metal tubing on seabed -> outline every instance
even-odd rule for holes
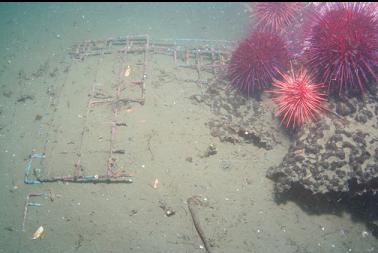
[[[73,176],[63,176],[59,177],[43,178],[38,179],[41,183],[56,182],[62,182],[81,183],[131,183],[134,181],[130,178],[124,178],[127,177],[131,177],[128,175],[113,176],[103,175],[96,175],[92,176],[81,176],[77,177]]]
[[[40,205],[42,204],[29,202],[30,198],[33,197],[41,196],[49,194],[47,192],[37,193],[32,192],[28,194],[26,198],[24,209],[23,221],[22,226],[22,231],[25,231],[25,226],[27,215],[29,205],[30,206],[35,206],[39,207],[43,205]]]

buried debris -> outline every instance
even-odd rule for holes
[[[195,206],[202,206],[203,204],[202,198],[198,196],[193,196],[189,198],[188,197],[187,202],[188,208],[190,212],[192,219],[193,223],[200,238],[203,243],[205,249],[207,253],[211,253],[210,243],[209,242],[203,231],[199,221],[198,215]]]

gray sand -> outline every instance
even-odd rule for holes
[[[242,4],[200,4],[196,3],[182,4],[115,4],[0,4],[0,82],[1,88],[0,113],[0,184],[3,189],[0,193],[0,252],[205,252],[191,219],[186,200],[195,194],[206,198],[205,205],[198,209],[200,222],[214,252],[377,252],[378,243],[361,221],[352,220],[349,213],[330,211],[318,214],[308,212],[302,207],[290,201],[280,205],[274,201],[273,184],[265,175],[267,168],[280,163],[290,144],[288,137],[278,129],[279,143],[270,151],[247,143],[231,144],[211,136],[207,122],[216,116],[210,107],[202,103],[195,103],[189,98],[206,90],[187,80],[196,78],[195,71],[176,67],[169,56],[151,55],[145,106],[133,103],[122,110],[119,116],[128,125],[117,132],[116,146],[126,151],[118,160],[119,169],[135,173],[132,184],[98,184],[50,183],[39,185],[27,185],[23,184],[24,168],[31,150],[41,151],[46,148],[45,172],[51,175],[66,175],[72,173],[86,111],[88,93],[93,83],[111,93],[118,77],[119,59],[115,56],[93,57],[81,62],[68,57],[68,49],[73,43],[88,39],[100,39],[131,34],[149,34],[152,39],[171,38],[195,38],[236,40],[242,37],[248,26],[249,19]],[[83,165],[88,174],[102,173],[106,164],[110,123],[112,114],[109,104],[95,107],[88,120],[88,132],[83,141]],[[47,198],[33,198],[33,202],[42,203],[43,207],[29,207],[25,233],[21,229],[25,199],[28,192],[52,192],[55,197],[53,202]],[[266,109],[266,119],[273,128],[279,129],[278,121],[271,118],[272,103],[265,95],[260,105]],[[45,227],[46,235],[42,240],[31,240],[32,234],[41,225]],[[215,144],[218,153],[209,157],[202,157],[210,144]],[[161,207],[162,202],[175,211],[174,216],[166,217]],[[157,189],[151,187],[156,177],[160,183]],[[23,96],[31,96],[23,102],[16,101]],[[131,86],[130,95],[136,95],[135,91]]]

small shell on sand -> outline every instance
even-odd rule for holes
[[[159,185],[159,180],[156,178],[154,182],[153,187],[155,189],[157,189]]]
[[[131,71],[131,67],[129,66],[128,65],[125,71],[124,76],[127,77],[129,76]]]
[[[38,239],[42,239],[45,233],[43,226],[40,226],[33,234],[32,238],[33,240]]]

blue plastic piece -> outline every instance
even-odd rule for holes
[[[39,203],[34,203],[32,202],[27,204],[30,206],[34,206],[39,207],[43,205]]]

